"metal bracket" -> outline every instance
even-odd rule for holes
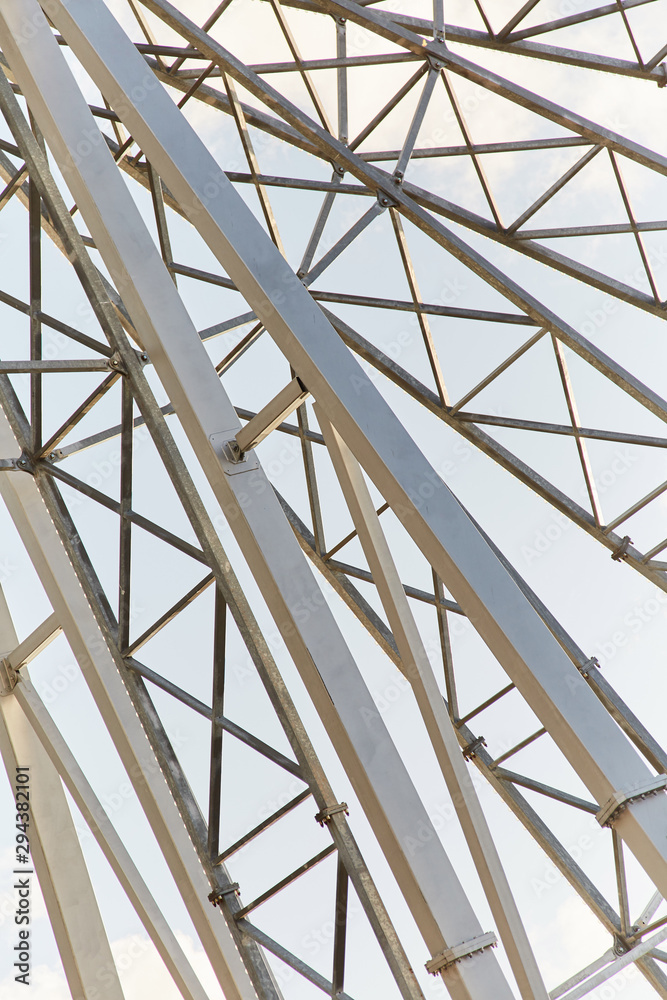
[[[108,365],[111,370],[122,375],[126,376],[127,372],[125,368],[122,364],[120,356],[118,352],[115,352],[108,360]]]
[[[24,450],[16,463],[17,467],[20,471],[29,472],[30,474],[34,474],[34,468],[31,456]]]
[[[208,896],[209,901],[215,906],[220,906],[226,896],[231,894],[238,895],[240,890],[239,883],[235,882],[220,886],[213,890]]]
[[[489,932],[452,947],[444,950],[427,962],[425,968],[431,975],[436,975],[462,960],[488,948],[497,946],[497,939],[495,933]]]
[[[621,561],[626,557],[629,545],[632,544],[632,539],[626,535],[619,544],[617,548],[612,553],[610,558],[614,561]]]
[[[664,88],[667,84],[667,63],[662,63],[656,68],[662,71],[663,79],[657,81],[658,88]]]
[[[630,803],[646,798],[664,789],[667,785],[667,774],[662,774],[627,792],[623,790],[616,791],[596,815],[596,819],[601,826],[612,826],[615,821]]]
[[[479,750],[482,746],[486,747],[487,745],[483,736],[478,736],[465,746],[462,750],[463,755],[466,760],[471,760],[475,755],[477,750]]]
[[[0,696],[4,696],[11,694],[19,680],[19,672],[12,666],[8,657],[0,658]]]
[[[244,453],[241,449],[235,437],[223,443],[222,448],[227,457],[227,459],[235,464],[239,464],[244,460]]]
[[[321,827],[329,823],[334,815],[342,813],[349,815],[348,803],[342,802],[331,806],[327,806],[315,815],[316,822],[317,821]]]
[[[595,657],[590,657],[587,661],[578,667],[579,672],[585,677],[587,677],[591,670],[595,668],[600,668],[599,660]]]
[[[234,457],[234,449],[231,445],[237,445],[236,438],[238,431],[238,426],[212,434],[209,438],[211,444],[220,461],[222,468],[227,475],[233,475],[259,469],[259,462],[254,454],[243,454],[240,458]]]
[[[622,956],[629,951],[631,946],[627,944],[625,940],[620,935],[615,935],[613,941],[613,951],[616,956]]]

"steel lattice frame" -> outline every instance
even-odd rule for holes
[[[29,758],[35,789],[31,849],[72,996],[123,997],[113,958],[62,786],[84,817],[184,998],[208,996],[90,784],[28,676],[27,665],[64,634],[114,744],[226,998],[278,999],[311,995],[346,997],[348,898],[353,891],[387,964],[395,996],[417,1000],[429,992],[424,962],[456,999],[583,997],[635,962],[649,990],[667,998],[666,918],[655,916],[667,891],[667,753],[457,499],[406,431],[404,424],[460,435],[661,591],[667,591],[667,543],[659,516],[667,485],[659,466],[667,409],[657,371],[633,373],[600,348],[594,321],[587,336],[541,300],[550,273],[603,294],[602,319],[618,312],[633,325],[665,318],[659,216],[667,158],[522,86],[525,66],[576,67],[597,81],[625,76],[650,89],[667,85],[664,0],[626,0],[552,16],[543,0],[501,5],[506,16],[471,1],[467,26],[449,25],[443,0],[398,13],[387,0],[223,0],[200,22],[165,0],[0,0],[2,209],[20,202],[28,213],[29,295],[0,287],[1,305],[26,323],[3,336],[0,366],[0,492],[52,609],[20,642],[2,599],[0,746],[8,771]],[[548,993],[477,793],[476,768],[600,922],[610,941],[606,953]],[[365,667],[346,642],[321,583],[332,590],[406,679],[466,842],[495,930],[478,917],[477,896],[452,860],[369,690]],[[231,738],[297,784],[289,798],[228,840],[223,766]],[[292,886],[321,864],[332,880],[333,932],[329,972],[262,927],[288,927],[300,905]],[[539,802],[557,802],[608,827],[618,901],[611,903],[555,834]],[[415,926],[405,939],[405,918],[385,904],[352,830],[355,821],[327,778],[311,701],[367,822],[358,832],[389,865]],[[595,443],[649,450],[658,457],[650,486],[638,479],[623,507],[610,513],[597,491]],[[276,739],[228,716],[229,643],[242,643],[282,732]],[[507,676],[499,688],[481,671],[475,706],[463,711],[450,621],[467,616]],[[515,338],[459,394],[445,338],[453,323]],[[167,734],[165,695],[202,718],[206,726],[206,806]],[[47,236],[74,273],[92,311],[86,332],[46,310]],[[382,219],[406,291],[403,299],[371,294],[380,260],[354,255]],[[535,416],[519,388],[527,362],[544,365],[547,352],[565,422]],[[192,644],[190,669],[154,641],[210,596],[206,638]],[[178,596],[138,627],[131,612],[140,573],[175,577]],[[494,757],[476,727],[513,698],[522,704],[514,740]],[[298,443],[299,497],[283,496],[266,447],[281,437]],[[504,765],[541,739],[559,754],[561,785]],[[385,318],[408,314],[418,330],[421,354],[400,364],[381,336]],[[119,441],[117,484],[84,479],[80,457]],[[443,261],[475,283],[472,301],[427,294]],[[478,142],[470,117],[484,103],[524,137]],[[273,874],[251,898],[235,872],[244,848],[257,850]],[[545,477],[537,439],[572,444],[560,486]],[[302,850],[297,868],[261,854],[261,845],[284,829]],[[628,898],[627,849],[653,886],[638,916]],[[577,185],[603,162],[608,185],[594,224],[582,225],[593,188]],[[577,403],[603,385],[611,400],[598,427],[582,424]],[[265,29],[290,56],[250,65],[246,53]],[[531,198],[507,223],[512,177],[491,166],[507,157]],[[618,279],[614,237],[630,240],[638,263],[632,275]],[[119,540],[112,553],[93,538],[94,511],[104,511]],[[504,384],[524,416],[494,410],[491,393]],[[199,286],[214,304],[215,323],[197,331]],[[178,516],[146,489],[144,465],[178,506]],[[426,644],[424,608],[438,624],[438,667]],[[363,293],[344,288],[349,260],[365,269]],[[310,197],[302,216],[289,221],[281,196]],[[288,169],[268,175],[261,168],[271,142]],[[410,556],[423,569],[418,588],[398,574]],[[325,241],[341,202],[352,206],[333,240]],[[44,332],[61,334],[62,351],[50,358]],[[147,568],[145,537],[158,547],[159,565]],[[553,157],[543,175],[530,169],[535,155]],[[242,6],[247,36],[231,29]],[[363,103],[358,71],[376,100]],[[579,37],[593,52],[561,45]],[[211,121],[222,137],[215,160]],[[527,290],[505,271],[526,276]]]

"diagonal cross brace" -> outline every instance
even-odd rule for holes
[[[321,713],[411,907],[432,955],[453,941],[481,934],[481,927],[352,658],[266,478],[255,460],[242,470],[227,469],[219,444],[240,432],[240,424],[150,236],[104,143],[94,143],[85,157],[77,156],[81,136],[96,126],[48,26],[22,44],[16,44],[24,17],[34,13],[35,4],[27,0],[20,5],[0,3],[0,27],[5,53],[11,49],[12,71],[21,75],[22,87],[55,155],[112,274],[143,343],[147,346],[205,471],[238,538],[275,619]],[[488,953],[476,964],[445,971],[451,995],[462,1000],[489,995],[510,999],[510,988],[494,955]],[[140,59],[146,97],[157,84]],[[120,33],[121,50],[137,54],[128,39]],[[426,836],[418,851],[410,848],[421,829]],[[101,4],[94,17],[108,17],[108,10]],[[5,87],[5,106],[14,99]],[[58,13],[55,7],[48,7],[51,18]]]
[[[580,689],[581,680],[574,666],[492,549],[413,442],[398,419],[340,340],[191,128],[102,5],[75,0],[65,5],[54,0],[48,5],[50,16],[125,122],[184,209],[334,425],[485,640],[599,804],[606,802],[617,788],[638,786],[651,778],[649,770],[593,693]],[[663,833],[667,811],[666,799],[661,795],[630,804],[615,826],[656,884],[667,889],[667,846]],[[146,98],[139,103],[131,97],[135,87],[143,90]]]

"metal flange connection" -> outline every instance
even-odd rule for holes
[[[329,823],[334,815],[344,813],[345,815],[349,815],[348,803],[342,802],[331,806],[327,806],[315,815],[316,822],[317,821],[321,827]]]
[[[16,463],[18,470],[32,474],[34,474],[34,467],[31,455],[24,450]]]
[[[220,906],[227,895],[238,895],[240,890],[239,883],[235,882],[220,886],[213,890],[208,896],[209,901],[215,906]]]
[[[118,352],[115,352],[108,360],[108,365],[111,370],[122,375],[127,376],[127,371]]]
[[[497,941],[495,933],[489,932],[452,947],[444,950],[427,962],[425,968],[431,975],[437,975],[462,960],[496,945]]]
[[[628,553],[628,549],[632,542],[631,536],[625,535],[616,549],[612,553],[610,558],[614,561],[621,561],[625,559]]]
[[[585,677],[589,674],[592,669],[596,668],[600,668],[599,660],[595,657],[590,657],[587,661],[578,667],[580,674]]]
[[[467,744],[462,750],[462,754],[466,760],[470,760],[475,756],[477,751],[482,747],[486,747],[487,745],[483,736],[478,736]]]
[[[611,826],[630,803],[641,800],[664,790],[667,785],[667,775],[661,774],[630,791],[621,790],[614,793],[596,815],[596,819],[601,826]]]

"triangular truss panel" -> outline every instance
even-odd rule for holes
[[[667,0],[572,4],[425,0],[398,10],[387,0],[228,0],[175,5],[163,0],[0,0],[0,490],[5,551],[0,551],[0,749],[10,780],[3,850],[20,914],[37,879],[52,931],[18,936],[19,964],[0,965],[2,996],[46,979],[32,945],[44,942],[57,995],[113,1000],[160,991],[187,1000],[377,999],[572,1000],[589,996],[667,997],[667,819],[663,660],[667,575],[667,397],[663,335],[667,292],[667,152],[660,129],[667,78]]]

